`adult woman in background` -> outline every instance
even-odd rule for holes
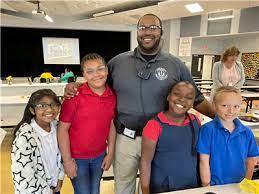
[[[213,67],[212,77],[213,81],[212,89],[211,91],[210,100],[212,101],[214,94],[215,90],[220,87],[223,86],[233,86],[238,89],[240,89],[243,85],[245,81],[245,76],[243,66],[240,61],[236,61],[240,53],[239,49],[237,47],[233,46],[225,50],[225,51],[222,55],[221,61],[215,63]]]

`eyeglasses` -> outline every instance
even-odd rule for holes
[[[137,26],[138,31],[143,32],[148,30],[148,29],[152,32],[154,32],[160,29],[161,29],[161,27],[156,25],[152,25],[148,26],[140,25],[141,26]]]
[[[36,108],[40,110],[47,110],[49,106],[51,109],[56,109],[60,107],[61,106],[57,103],[45,104],[47,103],[38,103],[40,104],[36,104],[35,107]]]
[[[85,73],[92,76],[93,75],[96,73],[100,74],[101,73],[105,73],[106,69],[107,71],[107,66],[101,66],[96,69],[90,69],[84,70]]]

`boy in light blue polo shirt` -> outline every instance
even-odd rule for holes
[[[202,126],[201,128],[197,145],[197,150],[200,154],[200,173],[202,186],[215,185],[234,183],[239,183],[243,178],[252,179],[255,161],[255,157],[259,155],[258,150],[254,136],[251,130],[247,127],[243,125],[237,117],[239,112],[242,101],[240,91],[230,86],[223,86],[217,90],[214,96],[213,101],[217,116],[211,121]]]

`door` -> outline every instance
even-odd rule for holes
[[[193,77],[203,78],[202,77],[203,61],[203,55],[192,55],[192,59],[191,72]]]

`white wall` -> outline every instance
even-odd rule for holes
[[[193,38],[192,43],[191,53],[194,54],[213,55],[220,55],[222,51],[223,40],[222,40],[219,38]],[[191,69],[192,56],[188,56],[186,57],[178,57],[183,61],[184,61],[189,69]]]
[[[138,46],[137,37],[137,25],[132,25],[134,26],[130,26],[132,27],[131,34],[131,47],[130,45],[131,49],[132,50],[133,50]]]
[[[226,49],[232,46],[235,46],[239,48],[241,52],[238,59],[240,62],[241,58],[241,54],[243,53],[250,52],[259,52],[259,31],[258,33],[246,34],[242,35],[228,36],[230,35],[225,36],[215,37],[197,38],[193,38],[192,45],[192,54],[217,55],[221,55],[224,51]],[[180,59],[184,61],[190,69],[191,67],[192,56],[189,57],[180,57]]]
[[[162,24],[163,30],[163,34],[161,39],[161,43],[162,49],[163,51],[167,52],[169,51],[169,47],[170,37],[171,25],[170,20],[165,20],[167,21],[163,21]]]

